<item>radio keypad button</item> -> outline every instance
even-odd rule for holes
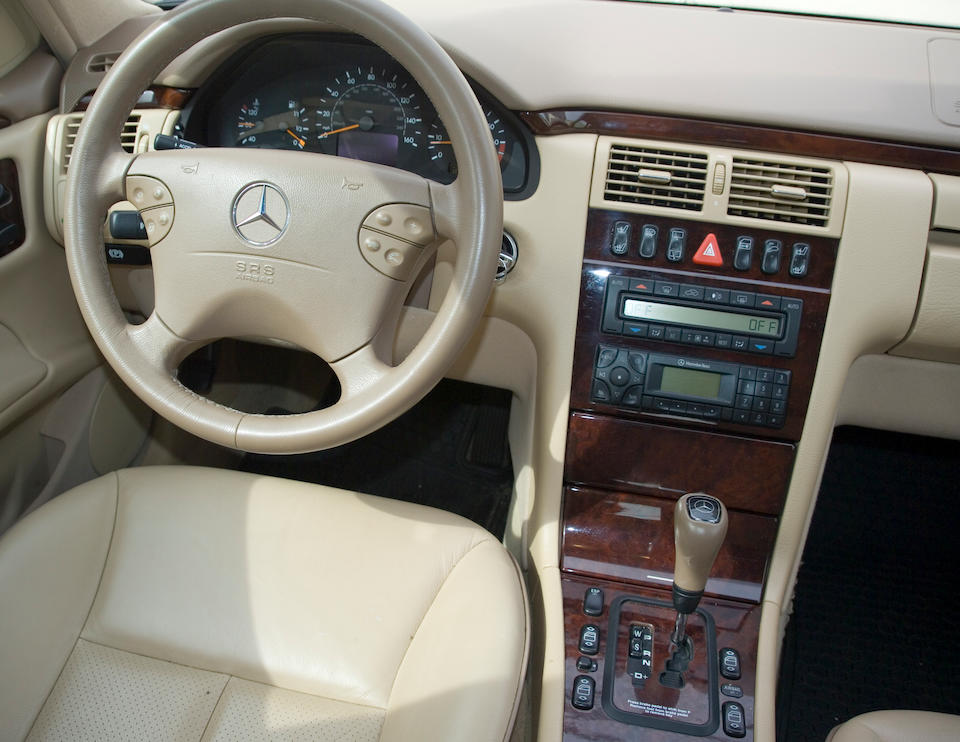
[[[767,417],[764,413],[760,412],[752,412],[750,416],[750,422],[749,424],[757,426],[762,426],[766,425]]]
[[[692,330],[684,330],[682,332],[681,341],[686,344],[695,344],[694,335],[700,333],[696,333]]]
[[[698,286],[685,284],[681,284],[680,289],[679,296],[684,299],[695,301],[704,301],[704,289],[702,286]]]
[[[784,414],[786,410],[786,401],[782,400],[774,399],[771,401],[770,412],[774,414]]]
[[[769,398],[771,395],[773,385],[766,382],[762,382],[758,381],[756,385],[755,395]]]
[[[605,382],[596,379],[593,383],[591,391],[591,399],[596,402],[609,403],[611,399],[611,395],[608,387]]]
[[[720,412],[721,408],[715,405],[705,405],[703,409],[703,417],[706,419],[718,419],[720,416]]]
[[[682,332],[679,328],[671,327],[667,327],[665,334],[665,340],[672,342],[681,342]]]
[[[741,379],[738,384],[738,394],[753,395],[756,393],[756,382],[751,380]]]
[[[704,288],[704,301],[711,303],[725,304],[729,303],[729,290],[712,288]]]
[[[679,293],[679,284],[673,282],[657,281],[654,284],[654,294],[659,296],[676,297]]]
[[[644,374],[646,370],[646,355],[641,353],[631,352],[628,356],[628,361],[632,369],[639,374]]]
[[[746,307],[753,307],[755,302],[755,294],[751,292],[739,291],[730,291],[730,304],[735,306]]]
[[[749,424],[751,414],[750,410],[746,409],[737,409],[733,411],[732,422],[740,424]]]
[[[686,413],[688,405],[688,403],[682,401],[676,400],[667,400],[670,413]]]
[[[784,370],[776,370],[774,373],[774,383],[781,385],[788,385],[790,382],[791,372]]]
[[[620,402],[623,406],[638,408],[641,406],[642,394],[642,385],[632,386],[625,391]]]
[[[611,369],[609,376],[610,382],[614,385],[620,387],[626,386],[630,380],[630,375],[629,371],[621,366]]]
[[[785,401],[787,399],[789,392],[789,387],[785,385],[774,384],[771,389],[771,397],[776,400],[781,400]]]
[[[745,394],[738,394],[736,398],[735,403],[736,408],[749,410],[751,408],[753,400],[753,396]]]
[[[784,423],[784,416],[779,414],[768,414],[766,420],[766,426],[774,428],[779,428],[783,427]]]
[[[732,336],[728,334],[724,333],[717,333],[715,344],[717,348],[721,348],[725,349],[731,347],[732,340]]]
[[[653,409],[662,412],[670,412],[670,401],[666,399],[662,398],[654,398],[653,403]]]
[[[624,323],[623,328],[623,334],[630,337],[647,337],[648,327],[646,323]]]
[[[618,352],[616,348],[601,347],[600,351],[598,355],[597,368],[603,368],[612,365],[615,360]]]
[[[696,403],[689,403],[686,410],[687,414],[693,416],[697,417],[701,417],[705,415],[704,409],[704,405]]]
[[[656,325],[652,324],[648,326],[648,337],[652,339],[664,339],[665,328],[661,325]]]
[[[739,351],[745,351],[748,346],[748,338],[741,336],[733,336],[732,341],[732,349]]]
[[[770,405],[770,401],[768,398],[760,397],[755,397],[753,401],[752,409],[755,411],[765,412],[769,410]]]
[[[742,379],[756,380],[757,374],[758,369],[756,367],[746,366],[740,366],[739,377]]]
[[[764,368],[758,368],[756,371],[756,380],[760,382],[771,383],[774,379],[774,372],[772,369]]]
[[[656,255],[657,249],[657,241],[659,230],[656,225],[647,224],[642,227],[639,251],[640,258],[651,259]]]

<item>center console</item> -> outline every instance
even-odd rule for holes
[[[808,406],[828,307],[838,240],[801,228],[793,233],[787,224],[733,224],[609,204],[588,212],[566,450],[561,566],[566,638],[565,740],[753,739],[756,651],[763,583]],[[687,655],[671,640],[676,613],[670,590],[675,578],[674,508],[684,493],[706,493],[724,502],[729,526],[698,606],[686,617]]]

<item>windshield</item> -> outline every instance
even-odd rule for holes
[[[960,0],[860,0],[730,0],[726,1],[708,0],[630,0],[634,2],[654,2],[658,4],[670,4],[767,11],[844,18],[883,21],[946,27],[960,27]]]

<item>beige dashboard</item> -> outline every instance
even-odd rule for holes
[[[624,3],[527,0],[481,4],[397,0],[395,4],[429,29],[467,73],[511,109],[586,108],[667,114],[953,147],[960,145],[960,128],[937,117],[932,104],[928,46],[935,39],[960,40],[957,31]],[[835,217],[824,232],[840,240],[831,302],[809,408],[765,588],[759,655],[756,737],[773,740],[772,714],[779,643],[832,429],[845,422],[960,439],[960,177],[842,159],[822,163],[839,174]],[[538,189],[528,198],[504,204],[505,227],[516,239],[521,253],[515,270],[494,291],[480,333],[452,373],[463,378],[510,387],[516,396],[510,432],[517,475],[516,492],[506,539],[530,574],[539,615],[535,689],[542,739],[559,739],[564,695],[562,626],[558,624],[560,502],[568,404],[587,208],[598,205],[596,161],[610,139],[575,132],[537,138],[541,169]],[[50,233],[61,241],[62,190],[68,161],[68,140],[82,115],[71,111],[92,78],[84,72],[66,76],[62,98],[67,109],[49,120],[45,169],[45,216]],[[304,29],[301,23],[250,25],[210,38],[169,67],[156,83],[194,88],[239,45],[260,34]],[[119,297],[127,310],[150,313],[152,280],[148,268],[120,268],[113,275]],[[139,108],[131,139],[136,152],[148,147],[154,133],[172,132],[176,112]],[[152,16],[131,20],[107,40],[80,52],[81,65],[97,54],[120,51]],[[429,306],[436,308],[449,280],[449,258],[442,250],[433,276]],[[710,150],[715,162],[734,155],[735,149]],[[663,132],[662,138],[679,147],[695,147]],[[725,222],[725,209],[718,207],[708,218]],[[776,151],[752,154],[783,160]],[[716,197],[729,198],[728,184]]]

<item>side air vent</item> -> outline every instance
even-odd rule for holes
[[[119,57],[120,52],[113,52],[111,53],[103,53],[92,56],[88,61],[86,68],[88,72],[100,74],[106,73],[113,65]]]
[[[735,216],[820,227],[827,227],[834,187],[833,171],[828,168],[765,160],[758,160],[734,157],[727,214]]]
[[[60,165],[60,174],[65,175],[69,167],[79,129],[82,123],[83,118],[82,114],[70,114],[64,123],[63,130],[62,154]],[[132,153],[136,150],[138,131],[141,117],[140,113],[132,113],[124,123],[121,133],[120,141],[122,149],[127,152]]]
[[[704,153],[635,146],[613,143],[610,147],[604,191],[604,200],[695,211],[702,210],[708,170],[708,156]]]
[[[135,152],[137,141],[137,137],[141,116],[137,113],[132,113],[128,118],[124,124],[121,133],[121,146],[124,151],[131,153]]]

